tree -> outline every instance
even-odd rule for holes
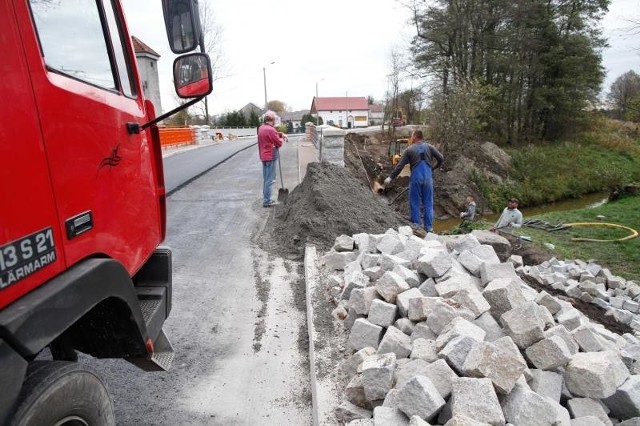
[[[424,100],[422,89],[410,89],[405,91],[404,91],[398,95],[398,109],[403,112],[407,123],[419,123],[419,115],[421,111]]]
[[[321,125],[324,124],[323,121],[322,117],[318,116],[318,122],[316,121],[316,117],[313,115],[309,113],[302,116],[301,123],[303,127],[307,122],[311,122],[317,125]]]
[[[387,76],[388,88],[386,94],[386,98],[383,123],[389,121],[393,118],[398,117],[399,108],[398,99],[398,95],[400,90],[401,74],[404,68],[401,54],[397,48],[392,48],[389,54],[389,61],[390,71]],[[391,131],[391,125],[388,130]]]
[[[289,109],[287,105],[283,102],[278,100],[272,100],[267,103],[267,109],[271,110],[277,113],[284,112],[288,111]]]
[[[604,75],[598,50],[606,45],[597,24],[607,10],[610,0],[434,0],[429,2],[413,1],[412,10],[416,34],[412,43],[411,50],[418,77],[436,80],[440,88],[433,93],[446,102],[441,106],[447,110],[447,93],[472,83],[488,89],[491,116],[487,122],[493,135],[500,141],[514,144],[541,139],[553,140],[575,130],[586,118],[586,107],[595,99]]]
[[[260,119],[256,112],[253,109],[250,113],[248,121],[248,125],[252,127],[256,127],[260,126]]]
[[[224,127],[243,127],[247,126],[247,122],[244,115],[241,111],[233,111],[228,113],[221,116],[218,121],[218,125]]]
[[[609,102],[614,110],[614,118],[623,119],[631,118],[638,115],[637,104],[640,97],[640,75],[631,70],[616,79],[611,86],[607,98]]]
[[[191,117],[189,113],[189,107],[180,111],[168,118],[163,121],[167,126],[174,127],[185,127],[191,124]]]
[[[211,60],[212,76],[212,82],[218,80],[223,70],[222,49],[221,50],[223,29],[214,19],[214,12],[209,0],[201,0],[199,3],[199,11],[204,44],[202,48],[209,56]],[[206,120],[207,124],[211,124],[210,120],[208,104],[208,99],[206,96],[202,102],[201,110]],[[198,108],[195,104],[193,107]]]
[[[429,122],[432,138],[444,151],[457,151],[469,141],[487,132],[487,122],[483,120],[483,113],[490,108],[487,99],[491,98],[485,93],[487,88],[476,81],[451,87],[446,93],[440,91],[434,96],[428,112]]]

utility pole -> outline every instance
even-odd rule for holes
[[[265,111],[268,107],[267,89],[266,70],[266,66],[263,66],[263,70],[264,90],[264,105]],[[268,65],[271,65],[275,63],[275,61],[273,61]]]
[[[319,82],[324,80],[324,78],[317,81],[316,82],[316,103],[319,96],[318,91],[318,84]],[[316,104],[316,125],[319,125],[319,114],[317,108],[317,102]]]

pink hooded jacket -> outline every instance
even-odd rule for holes
[[[281,135],[274,127],[268,124],[262,124],[258,130],[258,144],[260,160],[263,161],[270,161],[274,160],[273,152],[275,148],[279,148],[282,146],[283,142]]]

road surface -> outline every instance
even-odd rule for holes
[[[168,230],[166,244],[173,250],[173,310],[164,327],[177,353],[170,372],[146,373],[121,360],[94,360],[84,356],[81,361],[91,365],[103,375],[113,397],[118,425],[311,425],[311,401],[304,299],[304,278],[301,264],[273,256],[261,250],[256,243],[268,216],[275,213],[273,208],[263,208],[261,199],[262,173],[256,147],[242,150],[233,156],[220,144],[172,155],[166,163],[166,177],[175,190],[168,199]],[[291,190],[298,182],[296,142],[293,138],[281,151],[285,186]],[[227,160],[200,176],[222,157]],[[178,162],[190,170],[176,170]]]
[[[203,146],[191,146],[180,149],[163,158],[164,167],[165,185],[166,189],[169,194],[215,167],[228,160],[242,150],[249,149],[257,144],[257,137],[250,137],[229,141],[225,141],[213,143]]]

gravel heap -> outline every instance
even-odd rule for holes
[[[343,234],[349,235],[357,232],[382,233],[388,229],[410,224],[408,220],[395,211],[384,198],[375,195],[373,191],[352,175],[346,168],[331,164],[314,162],[309,164],[303,182],[292,190],[284,204],[277,207],[273,228],[270,234],[272,249],[281,254],[291,254],[302,255],[306,243],[314,244],[319,250],[326,250],[331,247],[336,237]]]
[[[640,425],[640,332],[617,334],[585,316],[569,302],[529,287],[521,277],[527,269],[517,255],[502,263],[492,246],[481,243],[476,234],[443,238],[429,233],[425,239],[415,237],[410,227],[400,227],[381,234],[363,233],[339,236],[322,260],[330,277],[325,284],[337,305],[332,315],[342,320],[349,334],[350,355],[338,365],[348,381],[342,402],[334,411],[338,423],[353,425],[518,425]],[[555,282],[539,270],[533,274],[543,283],[557,282],[563,273],[576,275],[564,263],[553,259],[545,268],[553,271]],[[597,277],[601,270],[592,265],[590,276]],[[590,286],[582,286],[583,292],[593,292]]]

